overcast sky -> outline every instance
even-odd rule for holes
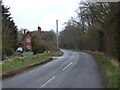
[[[10,15],[14,18],[13,19],[18,27],[18,29],[25,28],[31,31],[36,30],[37,30],[38,25],[43,29],[41,30],[45,30],[44,31],[53,29],[56,30],[56,19],[60,20],[59,21],[59,31],[61,31],[64,25],[61,25],[65,22],[72,16],[76,16],[75,10],[78,8],[78,3],[79,5],[80,0],[3,0],[3,4],[6,5],[10,7],[10,11],[12,15]]]

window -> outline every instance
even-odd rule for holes
[[[27,45],[27,49],[31,49],[31,45]]]
[[[27,37],[26,42],[31,42],[31,40],[32,39],[28,38]]]

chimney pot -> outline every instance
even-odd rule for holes
[[[38,31],[41,32],[41,27],[38,26]]]
[[[25,33],[26,30],[24,28],[23,32],[24,30],[24,36],[26,32]]]

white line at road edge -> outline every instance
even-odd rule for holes
[[[64,66],[63,71],[69,67],[72,63],[73,62],[69,63],[65,68]]]
[[[55,78],[55,76],[54,76],[45,83],[40,87],[42,88],[43,87]]]

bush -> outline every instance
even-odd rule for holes
[[[27,47],[25,51],[28,52],[30,51]]]
[[[4,60],[7,56],[5,52],[5,50],[6,49],[2,48],[2,60]]]
[[[32,39],[32,50],[34,54],[41,53],[43,53],[45,51],[45,47],[42,41],[40,41],[40,40],[37,36],[33,36]]]
[[[24,56],[23,53],[16,52],[15,54],[14,52],[14,56],[18,56],[23,57]]]
[[[6,47],[5,52],[7,56],[11,56],[14,52],[14,49],[12,48],[7,48]]]
[[[32,50],[34,54],[41,53],[43,53],[45,50],[45,46],[40,44],[41,43],[37,43],[33,46]]]

